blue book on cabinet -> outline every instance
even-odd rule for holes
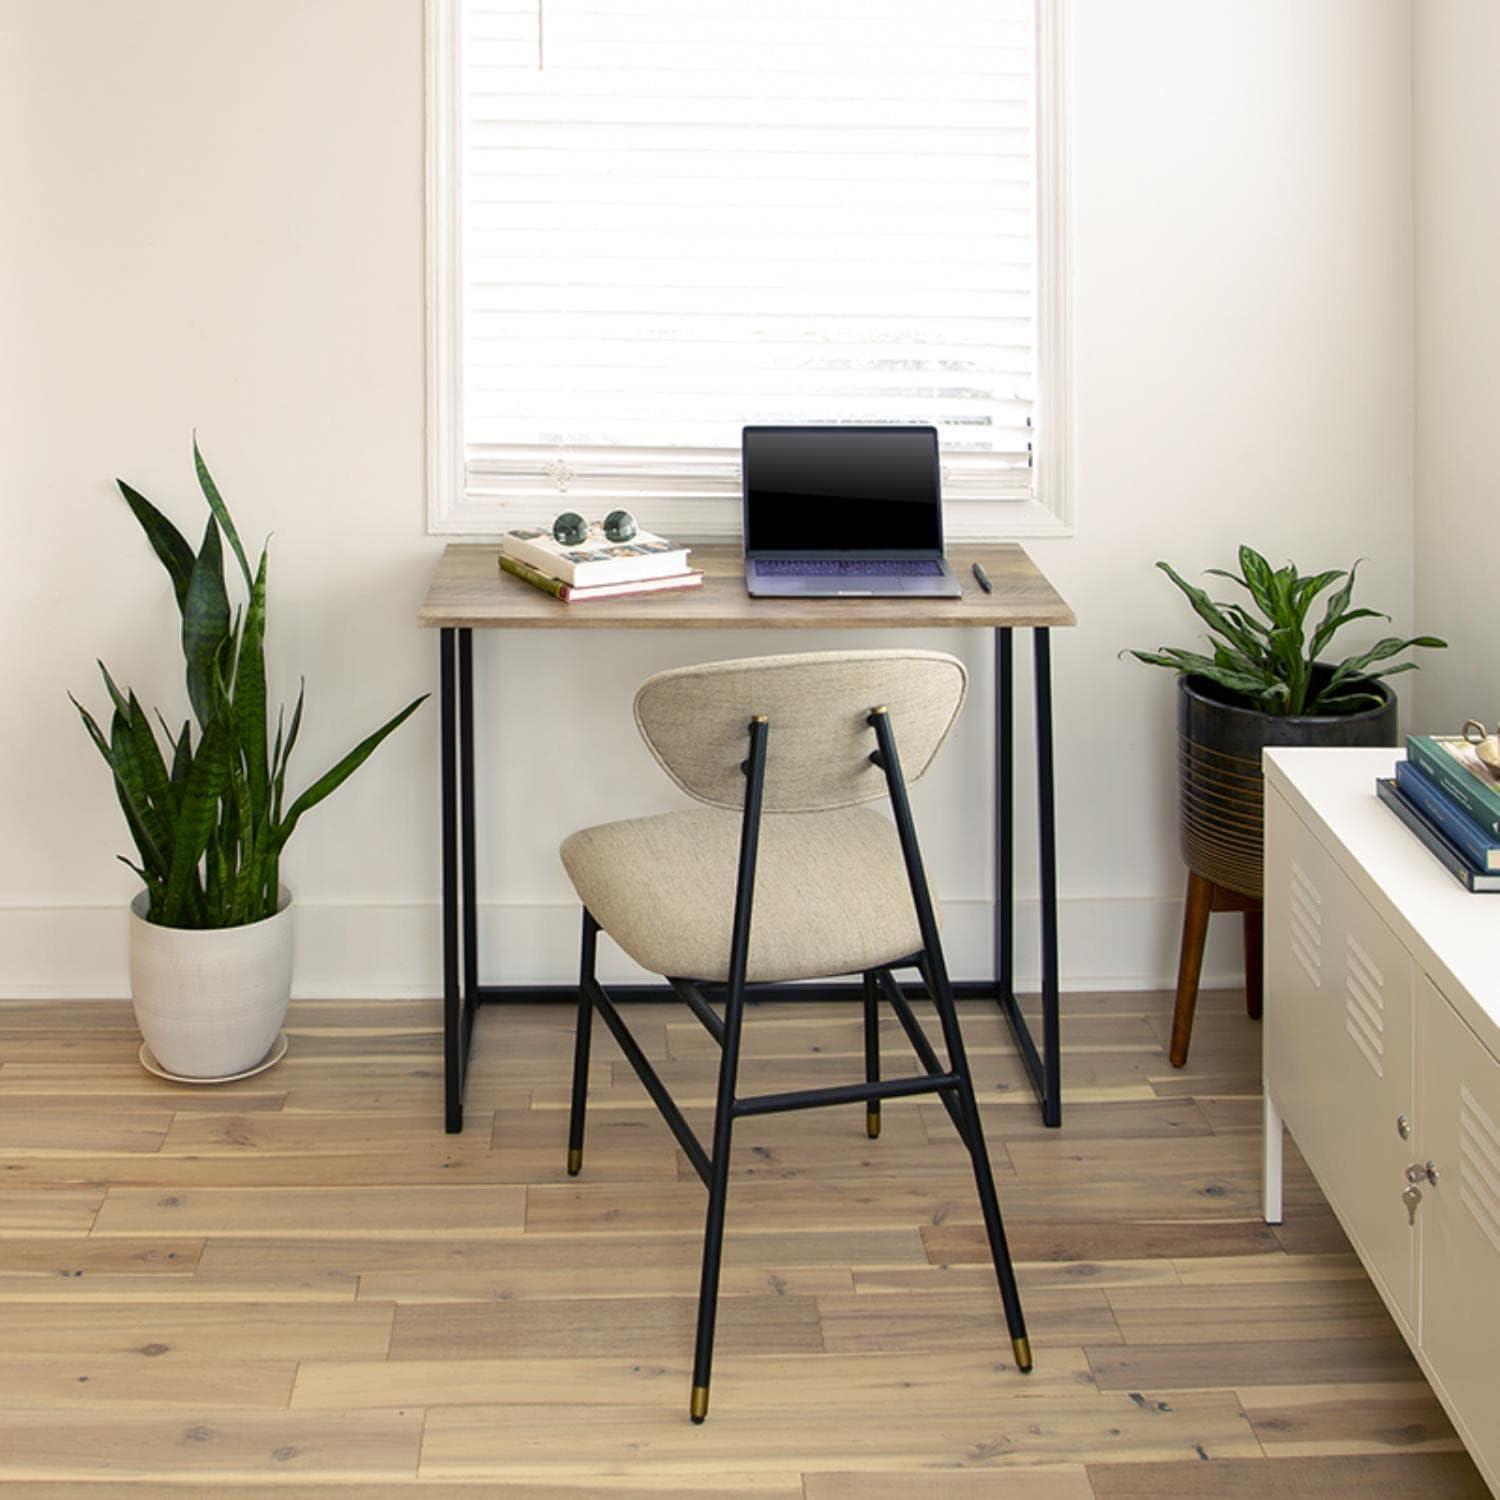
[[[1398,818],[1456,878],[1471,891],[1500,892],[1500,873],[1478,872],[1459,849],[1407,799],[1393,778],[1376,778],[1376,790],[1379,798]]]
[[[1500,872],[1500,844],[1436,784],[1423,774],[1418,764],[1408,760],[1396,763],[1395,779],[1402,792],[1466,857],[1478,872]]]

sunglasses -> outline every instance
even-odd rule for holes
[[[592,527],[581,515],[570,511],[559,514],[551,524],[551,534],[558,543],[568,547],[583,544],[592,530],[600,530],[608,541],[619,543],[628,542],[636,536],[638,531],[637,523],[631,512],[621,509],[610,512],[601,523],[597,523]]]

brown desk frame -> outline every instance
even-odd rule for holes
[[[841,599],[809,600],[752,599],[745,593],[740,549],[726,546],[694,547],[691,561],[706,573],[703,589],[564,605],[499,571],[495,545],[451,544],[445,549],[419,616],[419,624],[440,632],[445,1128],[450,1134],[462,1131],[464,1090],[476,1011],[483,1003],[576,997],[576,987],[481,983],[478,971],[473,635],[475,629],[992,629],[994,636],[995,711],[994,906],[994,979],[955,983],[958,998],[994,998],[1013,1029],[1047,1127],[1062,1124],[1050,629],[1076,623],[1073,613],[1017,544],[994,544],[952,548],[948,556],[965,589],[958,600]],[[1014,994],[1014,698],[1013,630],[1033,630],[1040,880],[1042,1044],[1039,1050]],[[621,995],[671,996],[666,985],[615,987]],[[979,561],[993,582],[993,593],[981,592],[970,571]],[[799,984],[797,994],[832,990]]]

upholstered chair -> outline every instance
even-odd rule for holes
[[[927,771],[960,711],[968,685],[965,666],[951,655],[915,650],[865,650],[771,656],[673,669],[648,678],[635,697],[636,724],[665,773],[702,808],[600,825],[569,836],[561,858],[585,908],[568,1158],[572,1175],[582,1168],[590,1036],[594,1012],[603,1018],[709,1192],[690,1411],[695,1423],[706,1417],[733,1126],[747,1115],[864,1102],[868,1135],[878,1136],[882,1100],[936,1092],[969,1152],[1016,1363],[1022,1372],[1032,1369],[1030,1348],[907,790]],[[736,1089],[744,1004],[750,987],[841,975],[861,976],[865,1026],[865,1080],[786,1093],[743,1096]],[[700,1143],[595,975],[600,929],[642,967],[662,975],[721,1046],[712,1141]],[[882,1079],[876,1014],[881,997],[891,1005],[917,1056],[919,1072]],[[894,972],[913,969],[936,1010],[948,1056],[940,1062]],[[869,805],[888,800],[891,817]]]

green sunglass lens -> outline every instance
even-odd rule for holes
[[[552,535],[557,542],[563,545],[577,545],[582,543],[587,535],[587,524],[581,515],[573,512],[564,512],[555,519],[552,526]]]
[[[621,543],[631,541],[637,534],[637,524],[632,514],[628,511],[622,509],[611,512],[605,519],[603,525],[606,537],[612,542]]]

